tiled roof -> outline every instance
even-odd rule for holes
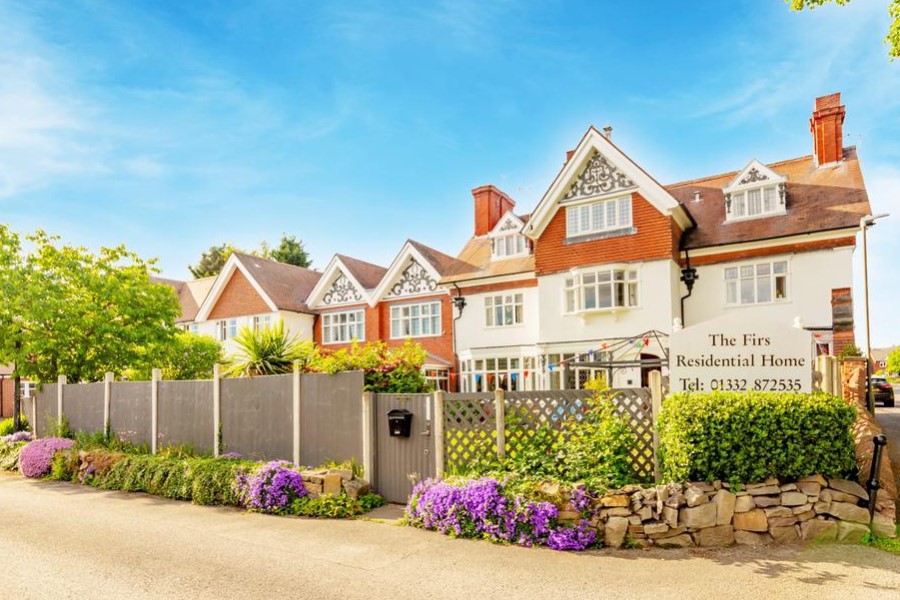
[[[450,256],[413,240],[408,240],[408,243],[418,251],[437,271],[442,276],[472,266],[466,264],[459,259]]]
[[[855,148],[844,148],[844,160],[838,164],[816,168],[812,155],[766,165],[772,170],[787,177],[787,214],[725,223],[725,204],[723,188],[729,185],[738,171],[665,186],[668,191],[684,206],[696,223],[696,227],[686,232],[682,244],[683,249],[693,249],[847,228],[858,227],[860,218],[870,213],[870,208]],[[694,202],[694,195],[699,190],[702,201]]]
[[[189,322],[194,320],[199,310],[199,308],[215,281],[216,277],[212,276],[190,281],[184,281],[155,277],[151,277],[151,282],[161,284],[167,285],[173,288],[178,298],[181,309],[181,315],[176,319],[176,323]]]
[[[337,254],[337,256],[350,272],[351,275],[367,290],[373,289],[378,286],[388,269],[383,267],[344,255]]]
[[[234,255],[261,288],[275,304],[277,309],[295,312],[310,312],[305,301],[321,276],[320,272],[249,255],[235,252]]]
[[[497,260],[492,260],[491,240],[486,237],[474,237],[469,240],[460,253],[458,259],[458,267],[443,276],[441,283],[451,283],[474,279],[478,279],[534,272],[534,254]]]

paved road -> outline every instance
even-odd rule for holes
[[[807,549],[603,551],[577,554],[499,546],[466,540],[454,540],[429,532],[365,521],[323,521],[269,517],[220,508],[199,507],[138,494],[103,492],[80,486],[26,480],[12,475],[0,475],[0,556],[3,564],[0,597],[19,600],[53,598],[179,599],[338,598],[342,600],[390,598],[444,599],[491,598],[515,599],[666,598],[672,597],[701,598],[715,596],[804,599],[900,597],[900,561],[896,556],[860,546],[830,546]]]

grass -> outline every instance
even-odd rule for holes
[[[863,540],[863,544],[869,546],[874,547],[879,549],[896,555],[900,555],[900,525],[898,525],[897,530],[898,537],[893,538],[879,537],[869,535]]]

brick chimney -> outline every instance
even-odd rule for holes
[[[515,202],[507,195],[493,185],[485,185],[472,190],[475,208],[475,236],[485,235],[491,231],[503,215],[514,208]]]
[[[827,96],[819,97],[815,100],[815,107],[810,122],[810,130],[813,136],[815,160],[818,166],[842,161],[843,147],[842,124],[844,120],[846,111],[845,106],[841,105],[839,92]]]

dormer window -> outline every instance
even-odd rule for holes
[[[783,214],[786,214],[786,177],[779,175],[758,161],[754,160],[724,189],[726,222],[737,220],[751,219]]]
[[[516,256],[528,254],[528,246],[527,241],[523,235],[517,233],[513,234],[500,236],[492,239],[492,257],[496,259]]]
[[[523,220],[509,211],[498,221],[493,230],[487,234],[490,239],[492,259],[496,260],[528,255],[531,250],[529,242],[521,232],[524,225]]]

